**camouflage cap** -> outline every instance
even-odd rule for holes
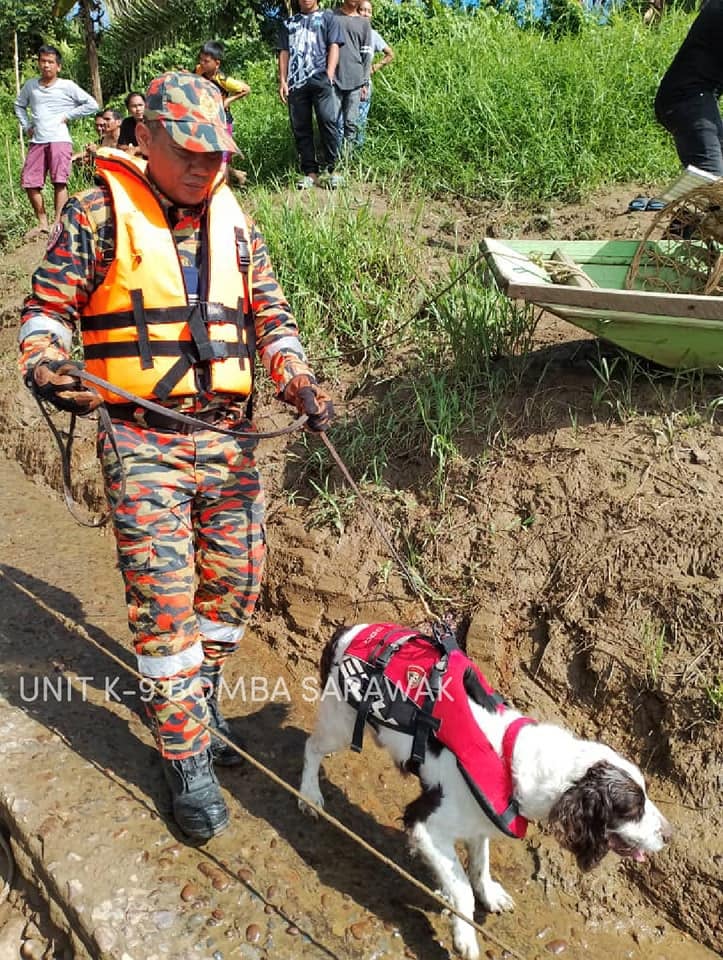
[[[191,152],[239,152],[228,130],[221,92],[213,83],[189,71],[165,72],[150,82],[146,95],[144,121],[158,120],[177,144]]]

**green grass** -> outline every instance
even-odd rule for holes
[[[533,29],[520,29],[508,15],[487,8],[467,17],[442,10],[419,28],[423,32],[390,39],[398,54],[392,66],[376,75],[368,143],[362,160],[381,177],[402,175],[432,193],[519,200],[579,199],[601,184],[631,180],[660,181],[673,174],[678,165],[669,135],[656,124],[651,107],[657,83],[690,24],[690,17],[670,10],[657,30],[645,29],[637,15],[618,17],[606,26],[587,25],[578,33],[556,39]],[[258,64],[247,72],[253,95],[236,109],[237,132],[252,170],[259,179],[288,176],[293,160],[286,113],[278,99],[274,64]]]
[[[710,686],[706,687],[706,692],[716,714],[719,716],[723,713],[723,679],[715,678],[713,683]]]
[[[400,306],[407,303],[418,285],[419,255],[417,247],[409,241],[409,229],[405,218],[395,219],[392,213],[374,215],[369,200],[356,197],[352,190],[330,196],[319,191],[310,197],[308,206],[295,195],[290,199],[281,198],[265,190],[258,190],[253,198],[255,215],[271,250],[281,284],[294,309],[309,352],[330,361],[343,354],[359,362],[364,358],[380,359],[383,344],[394,346],[394,332],[400,321]],[[394,213],[404,213],[398,206]]]

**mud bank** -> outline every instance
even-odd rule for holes
[[[698,960],[722,949],[723,817],[720,801],[723,735],[715,693],[723,652],[720,569],[723,558],[723,439],[719,425],[680,415],[666,431],[652,414],[602,422],[590,409],[595,375],[563,348],[578,332],[546,319],[539,328],[540,347],[554,351],[520,388],[540,411],[476,477],[466,472],[450,490],[443,511],[429,505],[424,467],[397,465],[398,490],[375,503],[385,524],[407,536],[423,555],[426,579],[468,614],[468,651],[520,709],[609,743],[643,767],[653,796],[677,829],[669,849],[642,866],[607,858],[600,870],[584,877],[547,836],[533,829],[528,842],[497,847],[492,866],[519,904],[514,918],[491,918],[489,927],[527,957],[549,956],[556,942],[564,957]],[[109,535],[76,528],[60,506],[58,457],[32,402],[17,384],[14,339],[15,307],[26,286],[22,273],[38,252],[5,263],[6,295],[0,343],[0,448],[9,461],[3,469],[3,579],[4,641],[15,652],[2,669],[8,722],[33,724],[22,749],[8,754],[45,816],[24,828],[5,791],[3,802],[48,896],[60,902],[78,949],[92,956],[182,956],[203,941],[209,957],[418,956],[430,960],[448,955],[448,926],[432,905],[321,826],[301,820],[292,802],[254,772],[229,773],[223,781],[235,810],[232,829],[203,855],[184,847],[168,831],[150,743],[131,703],[109,703],[98,680],[94,703],[44,711],[19,699],[19,675],[106,676],[108,667],[37,601],[94,630],[117,652],[127,656],[120,583]],[[360,510],[344,517],[343,529],[309,527],[311,508],[293,504],[284,492],[297,482],[284,442],[264,446],[260,459],[269,498],[269,562],[256,628],[229,680],[282,677],[289,697],[234,700],[228,711],[271,768],[295,784],[314,707],[301,696],[327,635],[342,621],[391,618],[417,624],[424,615],[395,574],[385,576],[389,557]],[[398,817],[415,792],[371,746],[360,759],[347,754],[328,763],[330,810],[406,868],[420,869],[405,851]],[[74,496],[92,510],[102,505],[90,424],[84,424],[74,459]],[[222,890],[211,880],[209,861],[228,878]],[[655,409],[641,382],[637,407]],[[150,907],[134,896],[135,887],[145,890]],[[723,392],[711,377],[710,399]],[[80,862],[92,881],[80,881]]]

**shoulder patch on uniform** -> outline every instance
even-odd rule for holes
[[[49,233],[46,249],[47,252],[51,251],[60,239],[63,233],[63,225],[57,220],[52,226]]]

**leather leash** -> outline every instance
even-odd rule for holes
[[[360,504],[369,518],[374,528],[381,538],[390,554],[397,564],[403,576],[423,607],[431,622],[441,621],[445,618],[435,615],[429,606],[424,595],[424,584],[420,577],[408,566],[395,546],[366,499],[355,482],[327,434],[323,432],[320,436],[335,463],[358,499]]]
[[[220,426],[196,417],[180,413],[147,399],[141,398],[101,378],[89,373],[79,366],[68,363],[62,372],[88,384],[100,387],[137,405],[166,418],[193,427],[247,440],[271,439],[289,434],[303,427],[309,418],[303,414],[286,427],[271,431],[259,431],[237,430]],[[64,501],[68,510],[75,521],[83,526],[94,528],[102,526],[108,521],[111,511],[107,511],[97,518],[88,521],[78,512],[79,504],[73,499],[71,477],[71,456],[77,416],[72,412],[66,440],[62,436],[41,398],[35,395],[36,401],[57,445],[60,454]],[[118,499],[122,499],[126,479],[113,428],[111,413],[105,401],[99,408],[100,420],[108,435],[121,468],[121,490]]]
[[[86,383],[100,387],[111,393],[153,412],[186,425],[235,437],[258,440],[274,438],[289,434],[302,427],[308,419],[306,415],[302,415],[285,427],[272,431],[254,431],[236,430],[219,426],[196,417],[174,411],[162,405],[150,400],[138,397],[132,393],[86,371],[81,367],[69,365],[63,369],[63,373],[76,378]]]

